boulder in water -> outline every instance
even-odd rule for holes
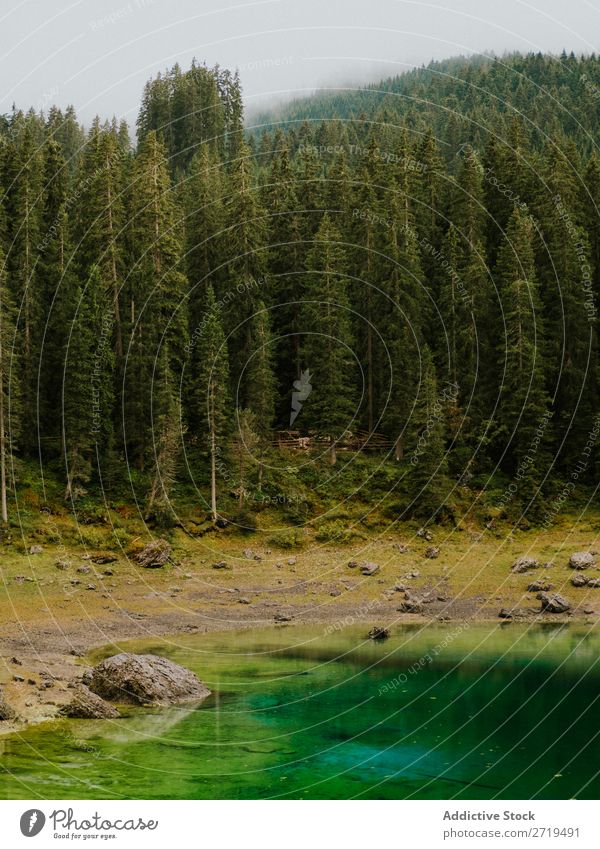
[[[80,685],[76,690],[70,703],[59,710],[60,715],[71,718],[94,719],[100,719],[119,718],[120,714],[118,710],[91,691],[84,685]]]
[[[386,640],[389,636],[389,630],[383,627],[375,626],[369,631],[368,635],[369,639],[377,641]]]
[[[104,660],[93,669],[86,682],[90,690],[97,695],[110,701],[138,704],[175,704],[181,702],[198,700],[210,695],[210,690],[189,670],[164,658],[153,655],[139,655],[128,653],[120,653]]]

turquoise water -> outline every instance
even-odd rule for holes
[[[0,739],[0,797],[5,798],[432,798],[600,798],[600,740],[596,720],[600,706],[600,634],[569,626],[449,626],[399,626],[385,643],[365,641],[365,625],[328,634],[324,627],[276,629],[183,637],[125,644],[117,648],[162,654],[195,670],[215,693],[200,705],[165,709],[128,709],[127,716],[117,721],[63,720],[34,726],[23,733]],[[96,655],[95,660],[116,650],[113,646]]]

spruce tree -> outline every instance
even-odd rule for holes
[[[301,315],[302,341],[302,370],[311,372],[313,391],[302,412],[302,425],[311,429],[319,436],[326,439],[330,446],[330,461],[332,465],[336,463],[336,446],[343,434],[351,425],[357,399],[351,330],[346,261],[339,233],[325,213],[307,261],[307,281]]]
[[[222,456],[226,436],[232,427],[232,411],[229,389],[229,366],[227,345],[219,313],[219,309],[211,284],[207,289],[206,310],[201,330],[196,342],[199,352],[199,371],[196,378],[196,395],[198,402],[201,429],[199,434],[206,444],[210,465],[210,509],[212,520],[215,524],[218,519],[218,497],[217,476],[219,461]]]

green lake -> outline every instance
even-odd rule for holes
[[[294,627],[183,636],[122,644],[117,648],[162,654],[194,670],[214,693],[200,705],[163,709],[127,709],[127,716],[117,721],[58,720],[31,727],[24,732],[0,738],[0,798],[103,799],[301,798],[470,799],[519,798],[600,798],[600,633],[578,626],[536,625],[470,625],[452,622],[442,626],[396,626],[387,642],[365,640],[366,626],[351,626],[333,632],[325,626]],[[94,656],[95,661],[118,650],[110,646]]]

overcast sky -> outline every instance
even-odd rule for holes
[[[194,56],[200,61],[240,69],[248,108],[270,99],[297,96],[320,87],[366,82],[439,57],[512,49],[559,52],[564,48],[578,52],[600,51],[600,0],[438,0],[261,0],[235,3],[230,0],[0,0],[0,112],[8,111],[14,101],[22,107],[46,108],[49,103],[74,104],[81,119],[88,124],[94,115],[123,117],[134,123],[144,81],[159,70],[178,62],[185,68]]]

